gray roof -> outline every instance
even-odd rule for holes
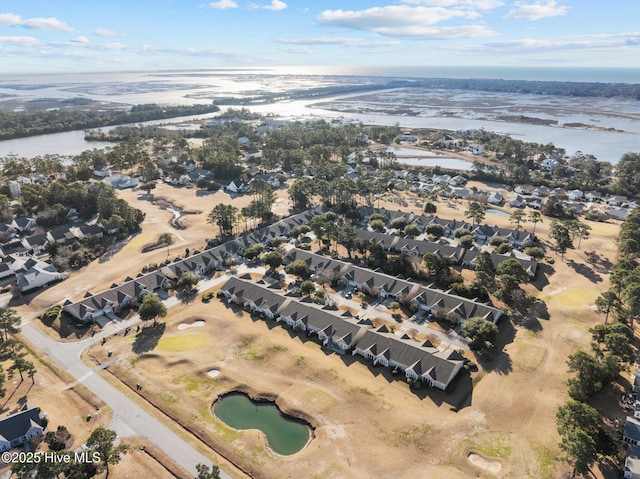
[[[640,421],[632,417],[627,416],[626,421],[623,437],[634,441],[640,442]]]
[[[25,435],[30,428],[34,426],[42,428],[39,417],[40,413],[40,409],[36,407],[29,407],[27,409],[6,417],[0,421],[0,436],[10,442]]]
[[[400,338],[395,336],[384,328],[366,331],[362,338],[357,345],[358,349],[369,352],[375,356],[383,356],[388,360],[396,363],[422,377],[429,377],[446,385],[453,379],[463,359],[458,353],[444,353],[429,345],[425,345],[413,340]]]

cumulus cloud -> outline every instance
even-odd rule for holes
[[[286,9],[288,5],[284,2],[280,0],[271,0],[273,1],[269,4],[263,5],[256,4],[254,3],[250,4],[250,8],[255,9],[265,9],[274,11],[278,11]]]
[[[276,39],[277,42],[285,44],[302,45],[340,45],[350,47],[368,48],[369,47],[380,47],[391,46],[400,44],[400,41],[370,41],[358,38],[348,37],[314,37],[312,38],[282,38]]]
[[[236,8],[239,6],[238,5],[235,1],[231,0],[220,0],[218,1],[209,3],[208,6],[215,9],[231,9]]]
[[[408,26],[431,25],[455,18],[468,17],[469,13],[461,10],[448,9],[437,7],[433,8],[421,7],[412,7],[404,5],[396,6],[374,7],[364,10],[356,11],[328,10],[321,13],[318,17],[319,23],[359,30],[377,31],[387,28],[394,29],[399,27]]]
[[[107,29],[101,28],[97,28],[92,31],[93,34],[97,36],[106,37],[126,36],[125,35],[117,33],[117,32]]]
[[[556,0],[545,0],[533,3],[516,2],[515,7],[508,14],[503,17],[506,19],[522,19],[534,21],[549,17],[566,15],[568,11],[568,7],[558,4]]]
[[[23,19],[21,16],[10,13],[2,13],[0,16],[0,25],[17,26],[25,28],[43,30],[55,30],[67,32],[73,32],[74,30],[65,23],[55,18],[31,18]]]
[[[40,42],[36,38],[28,36],[0,36],[0,45],[5,44],[10,45],[14,45],[26,47],[36,47],[40,45]]]
[[[436,7],[431,8],[420,6],[397,5],[395,6],[375,7],[358,11],[328,10],[321,13],[317,19],[322,24],[362,31],[370,31],[385,36],[435,39],[471,38],[492,36],[496,34],[484,25],[432,26],[448,20],[468,19],[477,17],[478,13],[474,11],[451,9]],[[443,2],[449,0],[437,0]]]

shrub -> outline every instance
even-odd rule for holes
[[[434,224],[429,224],[426,228],[426,233],[437,238],[441,237],[444,235],[445,231],[443,226],[438,224],[432,223]]]
[[[46,321],[52,322],[59,318],[61,314],[62,310],[62,306],[58,304],[59,305],[53,305],[49,307],[43,312],[42,319]]]
[[[524,253],[534,258],[539,260],[544,258],[545,254],[545,252],[543,248],[539,247],[529,247],[524,249]]]
[[[386,228],[385,223],[381,220],[375,220],[370,222],[370,227],[374,230],[384,232]]]
[[[471,233],[471,231],[469,229],[465,228],[460,228],[455,231],[454,236],[456,238],[458,238],[472,234]]]
[[[298,248],[302,250],[309,251],[311,248],[311,243],[303,243],[298,245]]]
[[[388,309],[392,310],[396,310],[400,308],[400,306],[399,302],[395,301],[394,301],[390,303]]]
[[[208,302],[214,297],[214,293],[210,291],[205,293],[202,296],[202,301],[204,302]]]
[[[512,251],[513,249],[512,245],[507,242],[506,243],[500,244],[497,248],[497,252],[500,254],[506,254]]]
[[[501,245],[509,242],[507,238],[497,236],[492,238],[491,237],[490,244],[492,246],[497,247]]]

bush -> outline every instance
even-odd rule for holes
[[[43,312],[42,319],[48,322],[52,322],[59,318],[61,314],[62,310],[62,306],[60,305],[53,305],[49,307]]]
[[[459,228],[454,232],[454,236],[456,239],[464,236],[471,235],[471,231],[469,229],[465,228]]]
[[[538,260],[543,259],[545,255],[545,252],[543,248],[539,247],[529,247],[524,249],[524,253]]]
[[[202,301],[204,302],[208,302],[214,297],[214,293],[209,291],[210,292],[207,292],[202,295]]]
[[[388,309],[392,310],[396,310],[400,308],[400,306],[399,302],[395,301],[394,301],[390,303]]]
[[[490,244],[492,246],[497,247],[501,245],[509,242],[507,238],[497,236],[492,238],[491,237]]]
[[[375,220],[370,222],[370,227],[374,230],[381,231],[379,232],[384,232],[386,228],[385,223],[381,220]]]
[[[311,248],[311,243],[302,243],[298,245],[298,248],[302,250],[309,251]]]
[[[512,251],[513,249],[512,245],[507,242],[506,243],[500,244],[497,248],[497,252],[500,254],[506,254]]]
[[[444,227],[441,225],[434,223],[430,224],[426,227],[426,233],[437,238],[438,238],[442,237],[445,233]]]

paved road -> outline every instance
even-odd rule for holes
[[[146,437],[184,468],[195,476],[197,474],[195,466],[200,463],[211,464],[211,460],[198,452],[154,417],[149,414],[95,373],[100,367],[92,369],[85,365],[80,358],[81,352],[92,344],[138,322],[139,318],[135,317],[129,320],[107,324],[100,333],[91,338],[77,342],[65,343],[58,342],[47,335],[36,325],[26,321],[22,324],[22,333],[31,343],[41,351],[40,356],[45,360],[49,359],[68,372],[98,397],[102,399],[113,411],[114,417],[109,427],[115,430],[120,437],[135,435]],[[227,473],[221,470],[221,478],[232,479]]]

